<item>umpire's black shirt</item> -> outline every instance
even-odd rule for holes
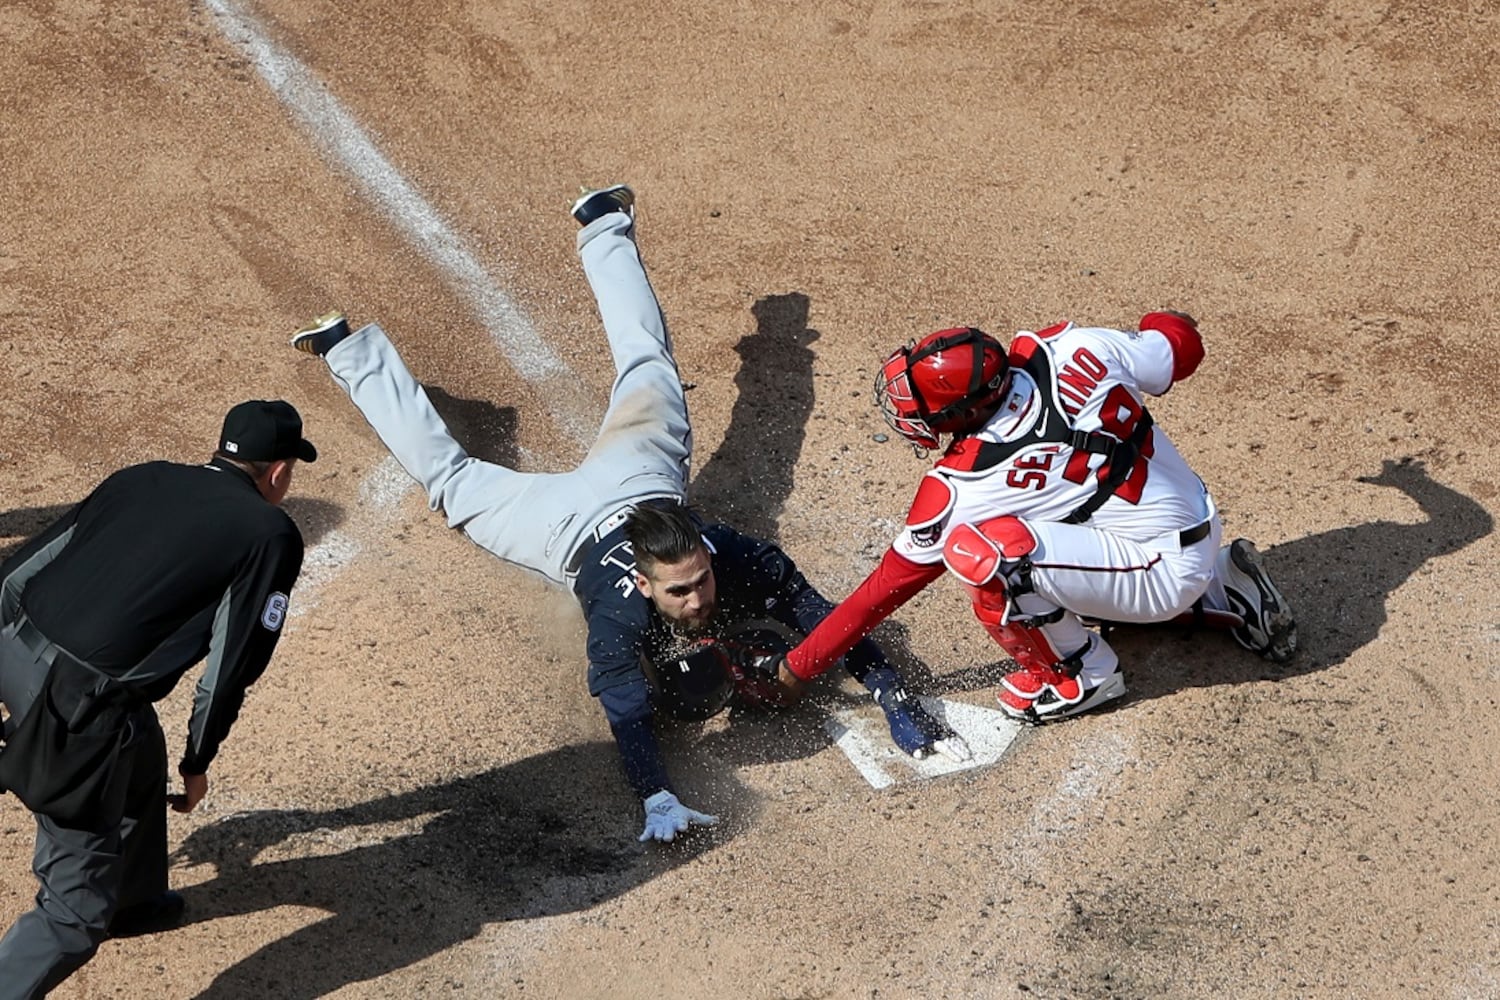
[[[27,544],[0,568],[6,621],[20,608],[39,632],[74,657],[108,675],[130,683],[153,702],[166,696],[190,666],[207,657],[206,669],[197,687],[181,774],[204,774],[239,712],[246,689],[260,677],[275,648],[304,553],[300,532],[285,512],[262,497],[250,476],[229,462],[217,459],[199,467],[158,461],[124,469],[110,476],[74,509]]]

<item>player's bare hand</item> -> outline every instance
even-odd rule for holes
[[[796,676],[787,665],[786,661],[783,657],[778,664],[776,673],[778,684],[784,689],[788,698],[794,701],[801,698],[806,689],[806,683]]]
[[[206,774],[199,775],[183,775],[184,790],[183,794],[168,794],[167,799],[168,804],[175,812],[187,814],[193,811],[206,795],[209,787],[209,780]]]

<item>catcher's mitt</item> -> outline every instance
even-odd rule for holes
[[[783,709],[794,703],[796,696],[778,681],[778,669],[784,658],[784,652],[754,647],[737,639],[723,639],[712,643],[724,651],[733,680],[735,703],[742,707],[758,709]]]

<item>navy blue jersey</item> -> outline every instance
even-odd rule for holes
[[[586,618],[589,691],[600,700],[620,750],[628,780],[641,798],[670,787],[652,728],[653,708],[641,658],[662,663],[702,636],[680,637],[636,585],[634,556],[622,526],[597,543],[583,561],[574,588]],[[777,546],[721,524],[705,524],[701,530],[710,554],[717,590],[717,611],[709,635],[725,635],[746,622],[771,619],[802,636],[832,612],[834,605],[809,584],[790,558]],[[846,667],[860,681],[872,667],[888,666],[877,645],[865,638],[845,658]]]

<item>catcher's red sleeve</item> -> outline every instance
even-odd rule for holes
[[[1144,330],[1153,329],[1163,334],[1171,345],[1174,363],[1172,379],[1173,383],[1179,382],[1193,374],[1203,359],[1205,353],[1201,336],[1194,322],[1178,314],[1169,312],[1151,312],[1142,317],[1138,329]]]
[[[888,548],[880,563],[849,597],[834,609],[798,646],[787,654],[787,666],[794,675],[805,681],[814,678],[829,668],[888,616],[946,571],[942,562],[929,565],[919,564]]]

